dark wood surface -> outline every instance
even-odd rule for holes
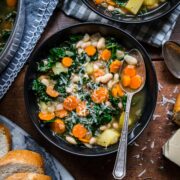
[[[170,99],[175,98],[179,90],[180,93],[180,80],[175,79],[168,71],[161,57],[161,49],[158,49],[147,46],[148,52],[151,52],[156,70],[159,83],[164,87],[159,91],[157,107],[156,108],[155,115],[161,115],[155,119],[151,121],[149,125],[137,140],[135,144],[128,147],[128,156],[127,175],[125,179],[129,180],[142,179],[165,180],[180,180],[180,168],[176,165],[164,158],[161,151],[162,146],[177,128],[177,126],[172,123],[171,119],[167,113],[167,110],[172,110],[173,106],[168,103],[163,106],[161,103],[164,96]],[[108,180],[113,179],[112,172],[115,158],[115,154],[104,157],[93,158],[89,158],[74,156],[56,148],[48,142],[40,135],[32,124],[26,112],[23,94],[23,90],[24,76],[28,65],[26,65],[18,76],[8,92],[0,103],[0,113],[15,122],[32,136],[38,143],[44,147],[58,159],[70,172],[77,180]],[[71,18],[67,18],[63,13],[56,11],[52,17],[38,45],[54,33],[63,28],[77,22],[77,21]],[[174,32],[172,38],[180,40],[180,22],[179,20]],[[141,177],[137,177],[143,170],[147,171]]]

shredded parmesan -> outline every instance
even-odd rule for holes
[[[162,116],[159,115],[156,115],[154,114],[153,116],[153,120],[157,120],[156,119]]]
[[[178,87],[176,86],[173,91],[173,93],[178,93],[179,91]]]
[[[132,156],[138,159],[140,158],[140,154],[139,154]]]
[[[155,145],[155,144],[154,140],[151,144],[151,149],[153,149]]]
[[[163,87],[159,82],[158,84],[158,89],[160,92],[163,88]]]
[[[138,177],[142,177],[146,172],[146,169],[144,169],[138,176]]]
[[[145,151],[143,150],[147,149],[147,146],[145,146],[140,150]]]
[[[139,147],[139,143],[138,145],[135,141],[134,143],[134,146]]]
[[[167,103],[175,104],[175,100],[173,99],[169,99],[164,96],[163,97],[161,103],[162,107],[163,106]]]

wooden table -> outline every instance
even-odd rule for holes
[[[129,146],[128,151],[128,156],[127,175],[125,179],[129,180],[140,179],[167,180],[180,180],[180,168],[163,157],[161,147],[178,127],[172,123],[171,119],[167,113],[167,109],[172,111],[172,104],[168,103],[163,106],[161,103],[163,98],[163,96],[170,99],[175,98],[179,90],[180,93],[180,80],[175,79],[168,71],[161,57],[161,49],[154,48],[146,46],[147,49],[151,54],[156,70],[159,83],[162,86],[158,96],[158,101],[155,113],[154,120],[151,121],[148,126],[138,139],[134,145]],[[31,122],[26,112],[25,108],[23,92],[23,85],[25,72],[28,66],[27,64],[18,76],[8,92],[0,103],[0,113],[13,121],[28,132],[38,143],[46,148],[46,150],[53,154],[72,174],[77,180],[108,180],[113,179],[112,172],[115,158],[115,154],[104,157],[94,158],[89,158],[74,156],[58,149],[45,140],[37,131]],[[56,10],[49,23],[39,43],[40,44],[55,32],[69,25],[78,22],[71,18],[67,18],[61,11]],[[172,37],[174,39],[180,39],[180,17]],[[137,177],[141,172],[145,172],[141,177]]]

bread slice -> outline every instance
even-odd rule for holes
[[[8,128],[2,124],[0,124],[0,158],[7,154],[10,150],[11,148],[11,136]]]
[[[12,175],[5,179],[6,180],[51,180],[53,179],[49,176],[44,175],[40,174],[32,173],[16,173]]]
[[[15,150],[9,152],[3,157],[0,160],[0,180],[3,180],[9,176],[15,173],[28,173],[30,172],[35,173],[44,174],[44,165],[42,157],[37,153],[27,150]]]

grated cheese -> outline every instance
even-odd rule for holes
[[[145,169],[137,176],[139,177],[143,176],[146,172],[146,169]]]

